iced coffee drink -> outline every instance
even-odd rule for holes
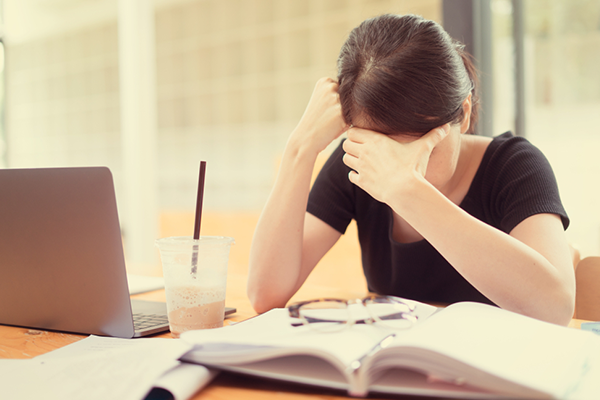
[[[223,326],[225,302],[225,289],[218,287],[185,286],[168,288],[166,292],[169,325],[173,337],[179,337],[181,333],[190,330],[218,328]]]
[[[160,252],[163,268],[169,325],[173,337],[179,337],[181,333],[191,330],[217,328],[223,326],[225,302],[227,270],[229,251],[233,239],[228,237],[202,236],[197,241],[189,237],[173,237],[156,240],[156,244]]]

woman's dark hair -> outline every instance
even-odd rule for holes
[[[358,117],[367,122],[369,126],[383,133],[424,134],[434,128],[449,122],[460,123],[464,116],[462,102],[472,93],[471,123],[467,133],[473,133],[477,120],[478,99],[476,70],[470,57],[464,50],[464,46],[450,37],[438,23],[413,15],[399,15],[385,14],[365,21],[353,30],[341,50],[338,60],[338,89],[344,120],[351,125]]]

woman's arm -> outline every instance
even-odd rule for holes
[[[524,220],[507,234],[473,217],[451,201],[427,180],[425,176],[432,151],[447,136],[450,129],[446,127],[435,129],[420,139],[401,144],[389,137],[374,132],[354,129],[349,132],[349,139],[344,144],[344,162],[355,171],[350,173],[350,180],[377,199],[387,204],[411,226],[430,242],[461,275],[487,297],[501,307],[540,319],[560,324],[567,324],[573,315],[575,287],[573,266],[560,218],[553,214],[538,214]]]
[[[332,79],[324,78],[317,82],[312,97],[302,118],[288,140],[275,184],[257,225],[251,247],[249,276],[247,289],[250,300],[257,312],[263,312],[275,307],[282,307],[300,287],[319,260],[335,243],[341,234],[320,220],[306,212],[311,177],[317,155],[346,129],[341,113],[336,83]]]
[[[509,235],[486,224],[470,215],[446,198],[437,190],[426,182],[419,182],[408,197],[402,196],[404,200],[392,202],[392,207],[414,228],[433,245],[460,274],[476,288],[500,307],[543,320],[563,325],[567,324],[573,316],[575,288],[573,267],[560,218],[553,214],[537,214],[526,219],[514,228]]]

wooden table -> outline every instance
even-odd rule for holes
[[[193,400],[258,399],[348,399],[343,392],[317,388],[313,388],[300,385],[263,380],[255,378],[222,373],[212,383],[194,396]],[[87,335],[82,335],[38,330],[0,325],[0,358],[11,359],[21,359],[32,358],[83,339]],[[226,324],[230,321],[241,321],[256,315],[246,295],[246,274],[229,274],[226,304],[236,308],[237,312],[226,320]],[[322,286],[312,284],[302,288],[291,301],[328,296],[346,298],[361,297],[365,295],[364,291],[354,291]],[[164,290],[160,290],[133,296],[135,298],[158,301],[165,301],[165,295]],[[158,337],[171,338],[170,332],[154,336]]]
[[[260,399],[296,400],[301,399],[345,399],[349,398],[342,392],[281,382],[264,380],[256,378],[224,373],[218,376],[212,383],[194,396],[193,400]],[[80,340],[87,336],[82,335],[44,331],[0,325],[0,358],[19,359],[31,358]],[[237,313],[225,321],[241,321],[256,315],[246,295],[246,276],[242,274],[229,274],[226,304],[237,308]],[[366,293],[362,289],[353,290],[327,286],[321,286],[313,283],[305,285],[294,297],[292,301],[309,299],[327,296],[341,298],[362,298]],[[164,289],[152,292],[134,296],[136,298],[159,301],[165,301]],[[570,327],[579,328],[582,321],[578,320],[572,320]],[[403,396],[407,399],[424,399],[421,397]],[[155,337],[171,337],[169,332]],[[399,398],[390,396],[384,396],[378,398]]]

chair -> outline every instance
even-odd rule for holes
[[[577,265],[575,270],[576,282],[576,293],[575,318],[594,321],[600,321],[600,257],[596,256],[590,256],[582,259]]]

